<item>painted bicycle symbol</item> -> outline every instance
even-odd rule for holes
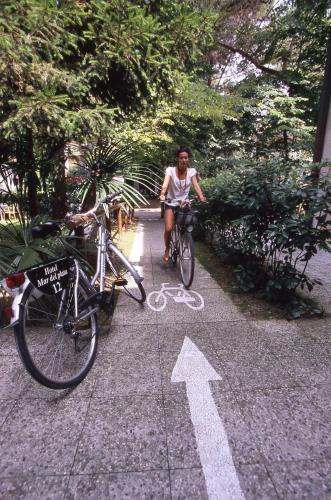
[[[177,286],[169,286],[168,287],[169,283],[162,283],[161,289],[158,291],[154,291],[149,294],[147,298],[147,303],[150,308],[155,311],[160,311],[164,310],[167,304],[168,298],[172,298],[175,303],[183,303],[193,310],[200,310],[204,308],[204,300],[202,296],[196,291],[190,290],[185,289],[182,283]]]

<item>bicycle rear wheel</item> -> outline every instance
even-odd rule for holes
[[[189,288],[192,283],[194,275],[194,245],[192,235],[189,231],[185,231],[180,233],[180,248],[179,259],[181,278],[185,288]]]
[[[35,288],[30,284],[24,292],[20,308],[19,321],[14,330],[19,353],[25,367],[34,379],[43,385],[52,389],[63,389],[76,386],[83,380],[93,365],[97,349],[97,322],[96,313],[92,311],[92,306],[86,307],[80,307],[89,295],[88,288],[80,278],[77,289],[78,313],[84,312],[85,319],[75,320],[75,310],[74,287],[73,283],[69,284],[68,288],[55,295],[47,295]]]
[[[138,302],[141,303],[145,302],[146,298],[146,293],[142,284],[139,280],[139,276],[137,272],[116,246],[112,244],[109,248],[109,251],[106,255],[106,259],[114,280],[116,286],[120,286],[125,293]]]

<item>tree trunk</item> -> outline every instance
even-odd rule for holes
[[[286,130],[284,130],[283,133],[283,138],[284,150],[285,160],[288,161],[289,159],[289,153],[288,138],[288,134]]]
[[[27,191],[29,207],[30,216],[33,217],[39,214],[39,207],[37,198],[38,178],[35,169],[35,161],[33,147],[33,137],[31,129],[27,129],[25,138],[24,151],[24,162],[26,166],[27,170]]]
[[[57,165],[55,173],[53,182],[54,190],[52,194],[52,198],[51,202],[52,206],[52,217],[56,219],[63,219],[67,211],[66,189],[65,176],[65,167],[64,148],[64,144],[60,149],[57,155]]]

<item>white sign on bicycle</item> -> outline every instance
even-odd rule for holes
[[[147,298],[147,303],[149,307],[153,310],[158,312],[164,310],[167,304],[168,299],[172,299],[176,303],[183,303],[188,307],[194,310],[200,310],[204,308],[204,300],[202,296],[196,291],[190,290],[185,289],[183,284],[181,283],[175,286],[172,286],[168,283],[162,283],[160,291],[154,291],[149,294]]]

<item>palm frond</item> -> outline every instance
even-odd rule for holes
[[[136,160],[133,152],[128,146],[116,142],[97,145],[92,149],[84,147],[82,159],[78,166],[86,177],[82,184],[78,187],[76,192],[78,192],[83,205],[93,191],[100,197],[108,193],[119,189],[123,190],[123,197],[130,207],[137,207],[142,204],[148,204],[147,200],[139,191],[139,185],[155,193],[155,189],[153,179],[151,179],[151,173],[157,179],[161,180],[161,176],[153,166],[153,171],[150,165],[143,164]],[[123,181],[116,178],[117,177],[122,177]],[[135,186],[131,185],[133,182]]]

